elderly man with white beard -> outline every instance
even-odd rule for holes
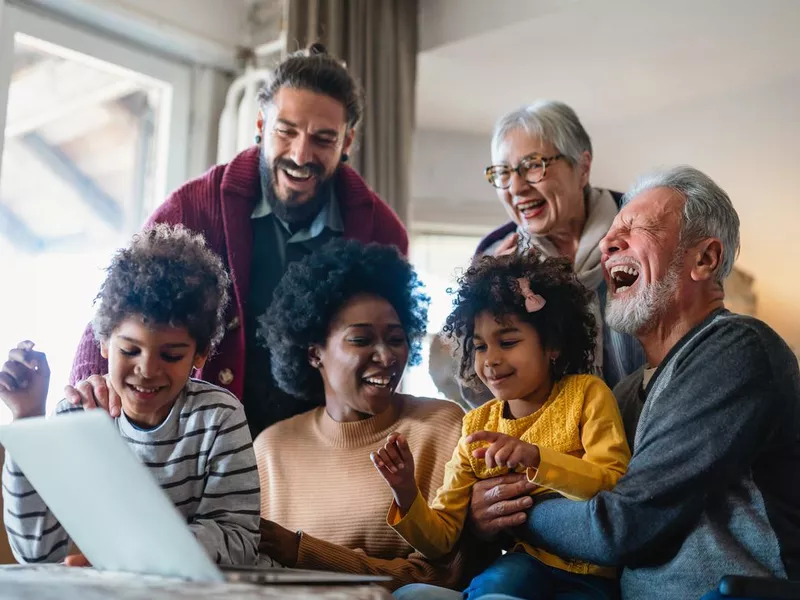
[[[610,327],[637,336],[645,351],[648,365],[621,382],[615,390],[631,420],[633,453],[628,472],[611,491],[603,491],[589,501],[574,501],[556,495],[540,496],[516,534],[555,554],[621,568],[622,598],[657,600],[716,598],[713,588],[727,574],[800,580],[800,374],[795,356],[781,338],[762,321],[726,311],[722,283],[731,270],[739,247],[739,219],[727,194],[703,173],[686,166],[644,176],[626,196],[624,205],[601,244],[604,274],[610,290],[605,320]],[[522,499],[473,494],[471,512],[473,529],[486,539],[517,523]]]
[[[633,439],[633,453],[628,472],[613,490],[582,503],[558,497],[540,502],[528,514],[527,531],[530,542],[556,553],[598,563],[623,567],[622,590],[624,599],[696,599],[716,586],[722,576],[732,574],[800,579],[800,375],[796,358],[781,338],[762,321],[726,311],[722,283],[731,270],[739,247],[739,219],[727,194],[704,174],[690,167],[679,167],[642,178],[626,197],[626,202],[601,244],[605,274],[610,292],[606,315],[609,326],[638,337],[645,351],[648,366],[619,384],[617,390],[637,390],[626,400],[640,403],[635,409],[641,412]]]

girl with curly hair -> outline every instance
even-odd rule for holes
[[[574,499],[589,499],[601,490],[611,489],[627,469],[630,453],[617,403],[608,386],[592,372],[596,325],[590,309],[590,294],[577,280],[568,260],[561,258],[544,258],[531,253],[480,259],[460,278],[453,311],[446,321],[445,332],[459,343],[461,378],[468,384],[484,383],[496,398],[468,413],[463,419],[462,436],[446,469],[444,483],[431,504],[421,496],[415,478],[415,460],[421,457],[408,444],[403,432],[394,432],[372,457],[375,467],[392,489],[393,498],[387,521],[407,542],[431,560],[449,551],[461,535],[469,506],[472,486],[479,480],[515,472],[526,474],[534,496],[555,493]],[[558,556],[516,538],[506,554],[471,582],[464,595],[469,599],[496,592],[526,599],[550,599],[569,592],[577,598],[617,598],[615,570]],[[403,597],[419,590],[402,590]]]
[[[416,398],[397,391],[406,365],[418,361],[420,344],[426,328],[428,300],[412,267],[393,247],[334,239],[319,251],[290,266],[277,288],[262,331],[270,352],[273,377],[283,390],[306,401],[309,411],[270,426],[257,437],[255,446],[262,486],[262,550],[286,566],[390,576],[389,589],[419,581],[461,589],[489,560],[474,565],[468,561],[485,555],[483,548],[462,543],[441,561],[428,561],[386,526],[386,508],[392,496],[370,463],[370,450],[393,431],[401,431],[410,448],[421,456],[415,473],[425,502],[432,500],[444,474],[445,465],[458,441],[463,410],[451,401]]]
[[[93,328],[103,356],[108,360],[107,384],[121,399],[121,409],[112,414],[117,430],[140,460],[146,465],[180,512],[198,541],[218,564],[255,565],[257,558],[260,491],[252,442],[241,403],[227,390],[190,377],[194,369],[200,369],[223,335],[230,279],[221,260],[207,245],[203,237],[181,226],[157,225],[134,236],[130,245],[115,254],[97,298]],[[21,562],[59,562],[65,558],[71,539],[9,455],[3,472],[4,518],[15,557]],[[46,354],[33,350],[33,342],[23,342],[9,353],[9,358],[0,371],[0,396],[17,419],[44,415],[49,378]],[[56,407],[57,415],[84,410],[63,399]],[[67,557],[67,564],[86,565],[88,560],[80,554]]]

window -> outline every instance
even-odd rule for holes
[[[0,356],[24,339],[31,339],[47,354],[51,369],[49,408],[62,397],[77,342],[92,313],[92,301],[97,292],[112,252],[127,241],[170,189],[184,180],[188,122],[189,68],[6,5],[0,27],[0,124],[4,123],[4,135],[0,143],[0,266],[4,292],[0,297]],[[8,414],[0,411],[0,422],[8,420]]]
[[[418,366],[409,368],[404,378],[403,391],[418,396],[426,397],[459,399],[457,388],[453,379],[442,375],[447,387],[443,390],[439,390],[430,375],[430,350],[433,337],[439,333],[452,307],[452,297],[447,290],[456,287],[456,279],[463,270],[469,264],[480,239],[479,235],[454,235],[427,233],[412,235],[410,254],[411,261],[426,287],[426,292],[431,298],[427,336],[423,348],[423,362]],[[434,364],[442,372],[446,363],[441,354],[437,354],[438,359]]]

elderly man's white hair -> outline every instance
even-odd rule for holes
[[[712,237],[720,239],[723,246],[723,253],[721,262],[715,273],[715,280],[721,284],[730,273],[740,248],[740,223],[738,215],[728,195],[709,177],[693,167],[682,165],[666,170],[655,171],[641,177],[625,195],[623,205],[645,191],[657,188],[666,188],[674,191],[684,197],[683,218],[680,236],[681,247],[687,247],[705,238]]]

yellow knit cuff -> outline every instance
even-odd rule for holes
[[[545,447],[539,446],[540,462],[538,468],[535,469],[531,468],[527,469],[526,474],[529,482],[546,487],[550,487],[553,482],[553,475],[556,475],[554,462],[557,462],[557,455],[560,453]]]
[[[581,460],[545,447],[539,446],[540,454],[540,463],[536,473],[530,482],[545,488],[555,491],[572,500],[587,500],[593,497],[601,488],[600,481],[580,468],[576,468],[576,464],[585,465]]]
[[[400,508],[394,500],[391,503],[387,516],[387,524],[391,527],[395,528],[402,525],[403,523],[420,517],[421,503],[424,503],[427,507],[427,502],[422,497],[420,491],[418,490],[416,497],[408,511],[403,515]]]

